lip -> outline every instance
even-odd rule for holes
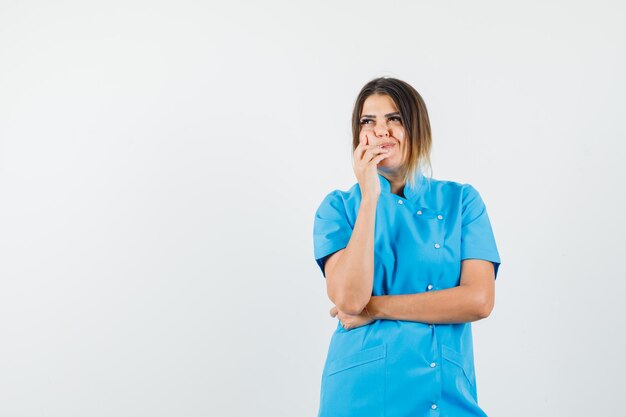
[[[393,148],[396,144],[392,142],[387,142],[389,143],[383,143],[378,146],[380,146],[385,149],[389,149]]]

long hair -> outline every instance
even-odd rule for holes
[[[370,95],[377,94],[387,95],[392,99],[399,111],[407,136],[406,145],[404,149],[402,170],[405,183],[409,183],[410,187],[415,187],[415,178],[418,171],[422,173],[426,163],[430,168],[429,178],[432,178],[432,166],[430,158],[431,142],[432,144],[431,129],[427,109],[424,101],[419,93],[409,84],[399,79],[388,77],[379,77],[368,82],[361,90],[356,99],[352,116],[352,154],[359,143],[359,136],[361,128],[360,119],[364,102]]]

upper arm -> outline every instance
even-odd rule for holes
[[[324,275],[325,275],[327,279],[329,274],[330,273],[338,261],[341,256],[341,254],[345,251],[345,247],[344,249],[339,250],[328,256],[324,264]]]
[[[495,272],[493,262],[481,259],[466,259],[461,262],[461,269],[460,286],[470,286],[475,294],[477,303],[480,307],[482,317],[487,317],[492,310],[495,302]]]
[[[324,264],[324,274],[326,278],[326,283],[328,298],[336,304],[335,295],[333,288],[334,281],[331,277],[332,277],[332,271],[345,250],[345,248],[335,252],[328,256]]]
[[[348,217],[347,210],[339,192],[330,192],[324,199],[318,208],[315,214],[313,230],[314,254],[315,259],[324,277],[326,276],[326,266],[330,260],[331,269],[336,262],[338,256],[334,256],[337,252],[345,248],[348,244],[353,230],[352,225]]]
[[[461,248],[460,255],[462,261],[466,259],[481,259],[487,261],[491,261],[493,265],[493,279],[496,279],[501,261],[490,221],[485,204],[481,196],[475,188],[469,184],[464,184],[462,191],[462,197]]]

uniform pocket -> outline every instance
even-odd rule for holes
[[[382,344],[336,359],[328,363],[324,372],[322,382],[322,392],[320,404],[321,409],[319,415],[323,417],[346,417],[351,416],[384,417],[386,361],[386,345]]]
[[[417,242],[419,242],[421,252],[425,249],[423,245],[426,245],[427,251],[430,255],[431,261],[435,260],[439,262],[439,256],[441,251],[434,251],[430,249],[439,249],[445,247],[446,231],[446,225],[447,214],[440,210],[431,209],[426,207],[416,208],[414,216],[415,220],[416,234]]]
[[[459,352],[445,345],[442,345],[442,356],[444,360],[443,367],[444,377],[446,385],[451,384],[459,391],[474,398],[476,401],[476,392],[472,373],[471,373],[465,357]]]
[[[427,220],[443,220],[443,213],[439,210],[432,209],[427,207],[418,207],[417,209],[416,207],[416,212],[417,218]],[[439,217],[440,215],[441,219]]]

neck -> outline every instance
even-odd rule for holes
[[[381,169],[379,173],[389,180],[390,184],[390,189],[391,193],[395,194],[400,195],[403,189],[405,184],[404,180],[403,173],[398,170],[383,170]]]

